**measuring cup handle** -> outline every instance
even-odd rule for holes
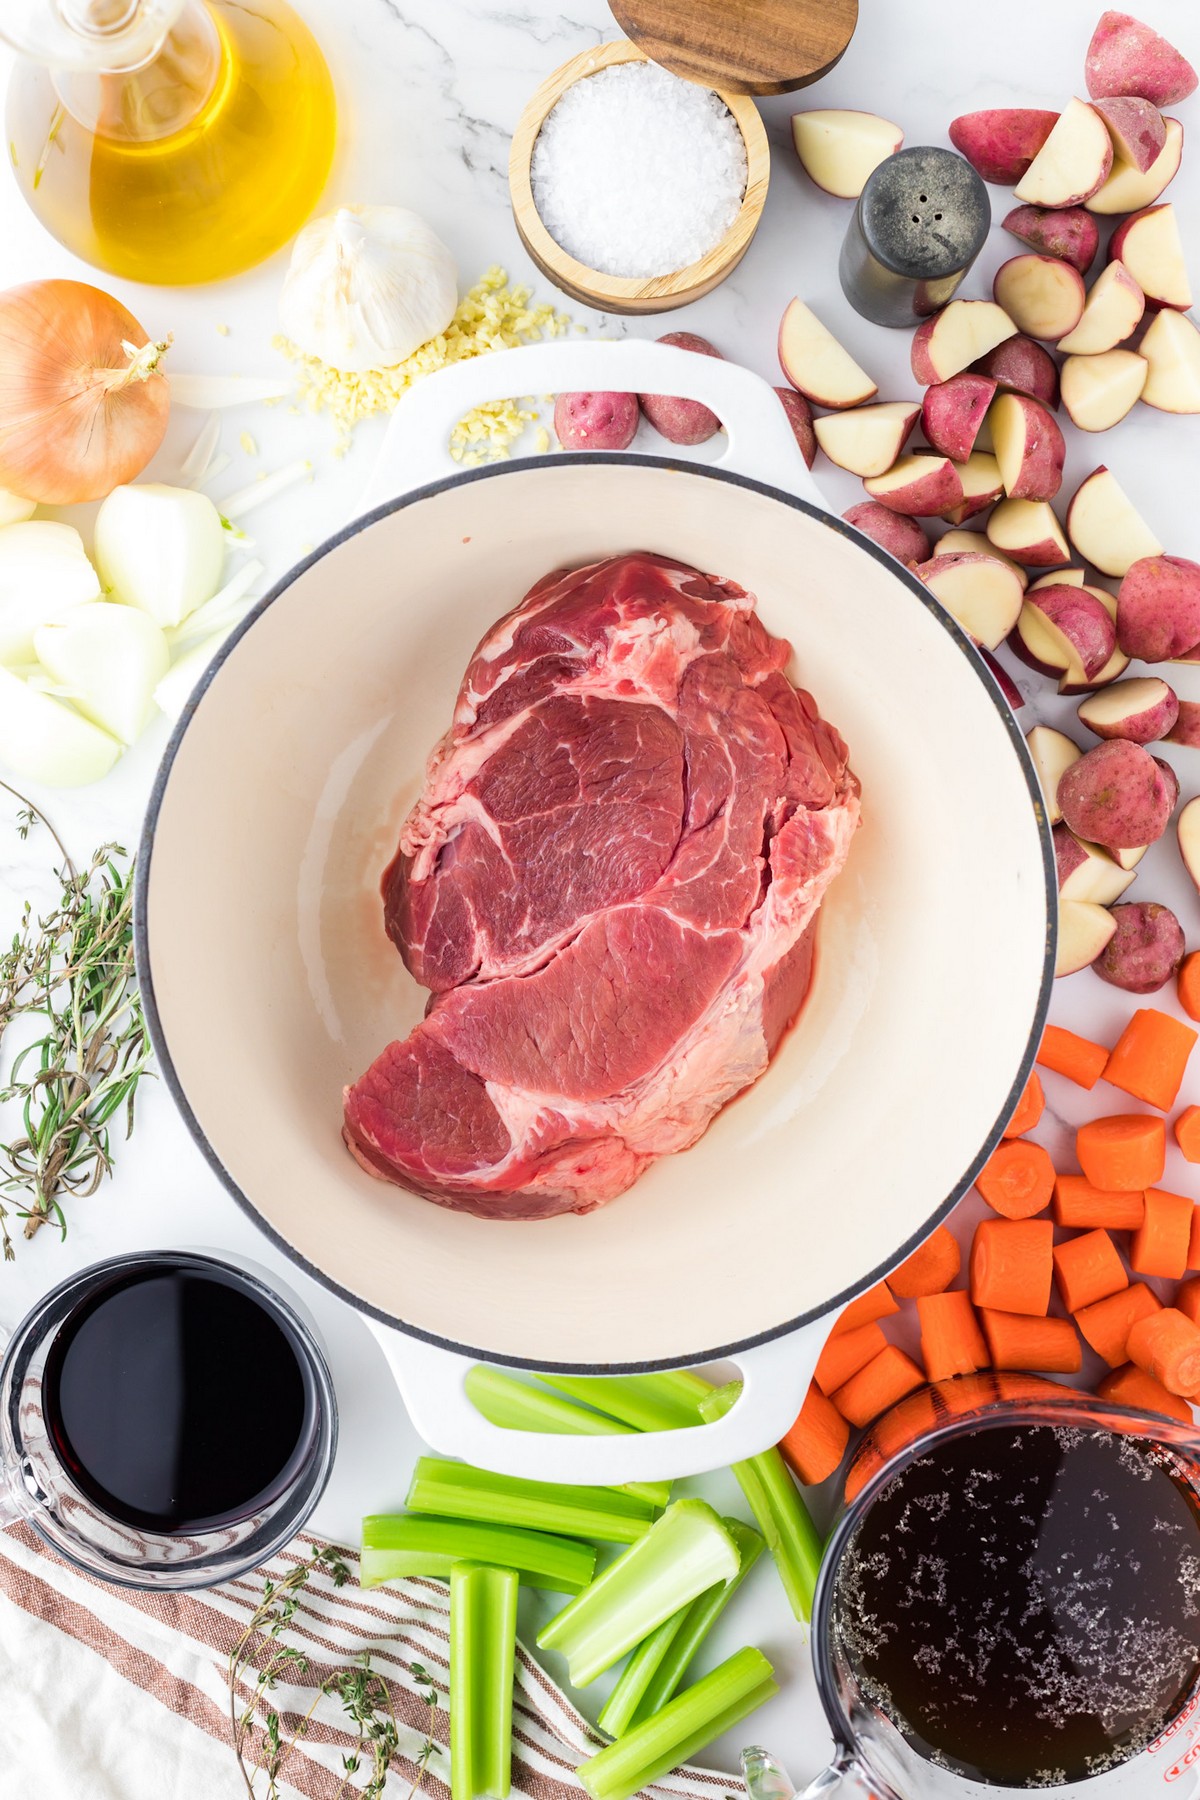
[[[647,340],[548,341],[468,359],[423,378],[403,399],[392,418],[360,508],[365,513],[431,481],[463,471],[449,454],[448,438],[454,423],[484,402],[524,396],[584,391],[667,394],[701,402],[720,418],[728,441],[717,466],[822,505],[821,495],[801,455],[783,407],[769,382],[735,363]],[[655,447],[670,455],[675,448],[664,440]]]
[[[562,1483],[606,1486],[675,1479],[719,1469],[758,1453],[781,1438],[797,1417],[828,1327],[822,1322],[732,1356],[744,1383],[740,1400],[717,1422],[661,1432],[575,1437],[501,1428],[482,1418],[465,1391],[465,1377],[476,1361],[429,1344],[368,1318],[367,1322],[385,1354],[413,1424],[420,1436],[436,1451],[503,1474]]]

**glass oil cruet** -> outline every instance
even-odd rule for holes
[[[29,205],[49,231],[82,259],[122,277],[159,284],[196,283],[227,277],[258,263],[290,240],[313,210],[329,173],[335,143],[336,103],[329,69],[311,32],[285,0],[0,0],[0,37],[21,52],[9,90],[6,139],[16,179]]]

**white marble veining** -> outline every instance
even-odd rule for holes
[[[763,225],[745,260],[724,286],[684,313],[651,320],[601,320],[574,305],[567,309],[595,330],[650,335],[678,326],[708,334],[724,352],[777,381],[775,334],[784,302],[797,291],[817,308],[892,399],[914,394],[906,334],[878,329],[848,311],[837,284],[836,257],[850,208],[809,185],[791,152],[788,116],[798,105],[851,106],[883,113],[903,125],[907,143],[944,143],[951,116],[988,105],[1058,106],[1082,87],[1082,58],[1101,0],[1010,0],[1006,6],[964,7],[953,0],[862,0],[860,30],[840,66],[806,95],[763,102],[775,160]],[[507,139],[530,92],[559,61],[617,32],[604,0],[572,0],[568,14],[530,0],[295,0],[326,46],[341,97],[342,141],[328,199],[402,203],[426,215],[454,249],[464,286],[494,261],[535,282],[539,297],[556,297],[523,256],[507,207]],[[377,1350],[359,1320],[267,1247],[204,1165],[160,1086],[144,1090],[135,1139],[119,1150],[116,1178],[93,1199],[74,1205],[64,1246],[45,1230],[0,1277],[0,1325],[11,1327],[37,1295],[76,1267],[103,1255],[148,1244],[203,1244],[241,1251],[282,1272],[313,1310],[327,1339],[342,1404],[343,1453],[317,1523],[325,1532],[353,1536],[361,1512],[401,1501],[415,1442]],[[225,419],[224,445],[234,456],[225,492],[301,454],[313,457],[317,479],[253,515],[252,530],[273,579],[352,514],[379,439],[379,427],[362,428],[348,457],[335,459],[329,425],[279,409]],[[284,264],[278,257],[248,277],[202,290],[154,289],[107,281],[156,335],[174,332],[176,368],[256,373],[273,370],[274,306]],[[1141,409],[1096,443],[1070,431],[1066,492],[1097,462],[1107,461],[1172,551],[1200,558],[1200,422]],[[803,1645],[764,1566],[722,1626],[717,1648],[761,1641],[784,1677],[784,1694],[754,1722],[753,1734],[786,1758],[795,1777],[817,1772],[825,1743]],[[78,857],[109,836],[132,845],[166,732],[156,727],[98,788],[36,795]],[[10,179],[0,175],[0,286],[50,274],[90,277],[27,213]],[[0,795],[0,937],[10,929],[23,898],[47,899],[50,848],[43,833],[21,844],[8,826],[8,797]],[[1129,1011],[1128,999],[1086,972],[1058,986],[1054,1018],[1104,1040]],[[1168,838],[1145,858],[1134,893],[1175,905],[1191,939],[1200,943],[1200,908]],[[1145,0],[1145,15],[1196,60],[1200,43],[1194,0]],[[1054,1152],[1093,1103],[1050,1076],[1046,1142]],[[1193,245],[1193,278],[1200,283],[1200,177],[1187,159],[1170,193]],[[1070,706],[1012,664],[1030,701],[1021,721],[1070,721]],[[178,413],[154,472],[170,480],[203,421]],[[1019,247],[996,227],[964,295],[987,294],[993,269]],[[861,498],[860,483],[823,462],[815,473],[834,512]],[[938,730],[915,696],[896,694],[894,729]],[[1169,749],[1187,797],[1200,788],[1200,753]],[[1200,701],[1200,667],[1176,671],[1182,695]],[[261,454],[252,464],[237,445],[243,423],[252,429]],[[1172,1161],[1167,1184],[1196,1192],[1184,1165]],[[730,1477],[702,1484],[720,1501],[734,1502]],[[1200,130],[1200,99],[1180,108],[1186,128]],[[997,222],[1010,203],[1004,190],[991,190]],[[717,1755],[732,1768],[740,1732]]]

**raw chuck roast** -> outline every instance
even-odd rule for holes
[[[639,552],[546,578],[484,637],[466,672],[451,729],[432,754],[424,785],[383,882],[386,929],[414,977],[432,992],[425,1020],[404,1040],[392,1043],[345,1095],[345,1141],[366,1170],[440,1203],[490,1218],[529,1219],[595,1208],[626,1190],[653,1159],[693,1144],[722,1106],[759,1076],[809,987],[816,910],[846,857],[859,815],[858,787],[842,739],[783,673],[790,646],[767,633],[743,589],[659,556]]]

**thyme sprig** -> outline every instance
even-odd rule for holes
[[[112,1168],[110,1123],[123,1111],[126,1137],[132,1132],[136,1089],[152,1055],[135,978],[133,944],[133,867],[120,845],[102,844],[82,871],[77,870],[56,832],[41,811],[5,783],[0,784],[20,802],[16,829],[23,840],[36,824],[48,830],[61,855],[59,900],[46,916],[36,916],[28,901],[10,946],[0,954],[0,1046],[9,1025],[23,1015],[37,1022],[37,1034],[13,1059],[0,1101],[18,1105],[23,1132],[10,1143],[0,1143],[0,1193],[22,1198],[11,1210],[24,1221],[24,1236],[31,1239],[43,1224],[53,1220],[65,1237],[67,1226],[63,1197],[83,1198],[95,1193]],[[8,1209],[0,1199],[0,1241],[5,1261],[15,1260]]]
[[[371,1666],[369,1651],[322,1681],[290,1738],[285,1735],[277,1708],[266,1706],[261,1743],[253,1764],[249,1760],[256,1711],[285,1674],[304,1675],[310,1666],[309,1658],[297,1648],[279,1641],[294,1616],[302,1591],[316,1570],[324,1570],[339,1589],[351,1578],[347,1564],[336,1551],[324,1545],[279,1582],[265,1581],[262,1600],[230,1654],[227,1673],[233,1745],[249,1800],[280,1800],[279,1778],[296,1743],[304,1737],[322,1697],[338,1697],[357,1737],[353,1748],[343,1756],[343,1776],[337,1791],[339,1799],[351,1786],[351,1779],[370,1759],[367,1784],[353,1790],[365,1800],[380,1800],[399,1746],[399,1729],[387,1683]],[[409,1666],[432,1720],[439,1694],[423,1666],[415,1661]],[[437,1745],[428,1734],[416,1761],[416,1775],[406,1800],[414,1800]],[[239,1693],[249,1684],[249,1702],[239,1707]],[[260,1774],[267,1783],[261,1794],[256,1784]]]

